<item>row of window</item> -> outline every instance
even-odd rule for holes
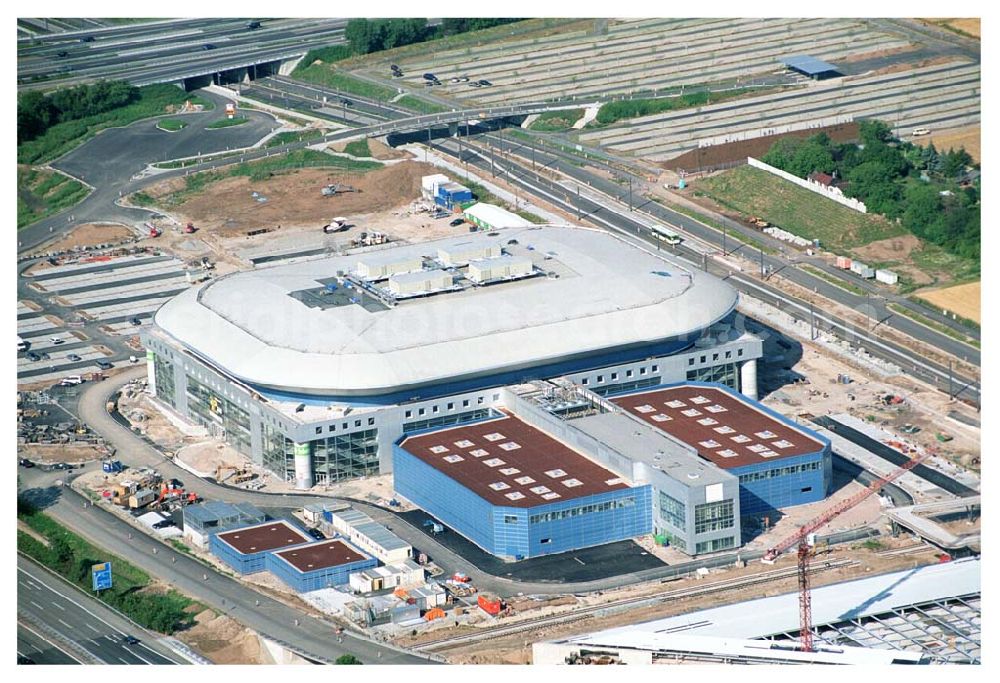
[[[734,517],[734,506],[732,498],[720,502],[700,504],[695,506],[695,534],[732,528],[735,522]]]
[[[775,478],[795,474],[802,472],[819,470],[822,466],[822,462],[816,461],[803,464],[765,470],[740,475],[739,480],[740,484],[745,484],[771,478]]]
[[[657,376],[632,381],[608,385],[601,387],[595,387],[591,389],[594,393],[603,396],[630,391],[649,387],[659,385],[662,380]]]
[[[729,360],[733,358],[733,350],[728,350],[724,352],[724,359]],[[744,353],[743,347],[736,350],[736,357],[739,358],[743,357]],[[720,360],[720,353],[712,353],[712,361],[716,362]],[[700,364],[706,364],[708,356],[707,355],[701,355],[699,361]],[[691,356],[688,360],[688,366],[695,366],[695,357]]]
[[[631,496],[600,503],[571,508],[558,511],[534,515],[530,516],[530,524],[559,520],[593,513],[604,512],[613,509],[618,509],[627,507],[631,507],[635,505],[635,498]]]
[[[729,549],[735,546],[735,538],[731,536],[708,541],[696,543],[696,554],[700,554],[719,551]]]
[[[427,408],[421,407],[416,410],[416,416],[421,417],[427,413]],[[404,419],[411,419],[414,415],[414,409],[407,409],[404,415]],[[455,402],[447,402],[446,407],[447,412],[455,410]],[[430,407],[431,414],[437,414],[441,408],[436,404]],[[464,399],[462,402],[462,408],[469,408],[471,399]],[[485,396],[479,396],[476,400],[477,405],[483,405],[485,401]],[[494,402],[499,401],[500,393],[494,393],[492,399]]]
[[[457,414],[440,416],[440,417],[414,421],[403,424],[403,432],[408,433],[441,426],[448,426],[465,423],[492,416],[495,413],[489,408],[483,408]]]
[[[737,366],[734,362],[722,365],[714,366],[688,371],[686,377],[688,381],[709,382],[719,383],[739,391]]]
[[[363,426],[363,419],[355,419],[353,422],[355,428],[359,428]],[[327,426],[327,432],[336,432],[336,423],[332,423]],[[347,431],[350,427],[350,421],[341,422],[341,428]],[[367,420],[367,426],[375,426],[375,418],[370,416]],[[315,427],[315,434],[322,434],[322,425]]]
[[[659,498],[660,514],[662,519],[671,525],[679,529],[686,529],[686,511],[684,503],[666,494],[661,491]]]
[[[619,376],[619,372],[609,372],[610,381],[614,382],[618,380]],[[605,381],[605,374],[598,374],[595,379],[597,384],[603,384]],[[638,373],[641,377],[647,374],[647,368],[641,365],[638,369]],[[634,372],[631,368],[625,371],[625,378],[629,378],[633,377]],[[658,373],[659,369],[658,364],[653,364],[649,370],[653,373]],[[589,385],[589,377],[585,377],[580,380],[580,384],[585,386]]]
[[[173,364],[168,360],[159,354],[154,354],[153,364],[154,368],[154,376],[156,395],[164,402],[172,406],[176,407],[175,394],[175,381]]]

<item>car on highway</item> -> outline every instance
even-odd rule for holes
[[[322,531],[317,528],[308,528],[308,534],[317,540],[325,540],[325,536]]]
[[[344,98],[341,99],[341,104],[344,106],[352,106],[352,101],[348,99]]]
[[[89,43],[94,42],[95,38],[92,36],[83,36],[78,40],[82,43]]]
[[[426,73],[424,74],[423,75],[423,79],[427,81],[438,81],[438,78],[432,73]]]
[[[208,44],[204,44],[201,49],[205,51],[212,50],[216,49],[216,45],[210,43]]]
[[[76,362],[81,360],[81,356],[72,353],[67,355],[67,360],[71,361]]]
[[[452,227],[456,227],[463,224],[466,220],[462,218],[458,218],[452,221],[448,224]]]
[[[33,351],[28,351],[26,354],[26,358],[30,361],[36,362],[42,360],[42,356],[38,353]]]
[[[62,50],[58,52],[57,52],[56,56],[59,58],[65,58],[69,56],[69,55],[68,51]]]
[[[138,645],[141,641],[137,638],[133,636],[129,635],[122,640],[127,644],[132,645]]]
[[[19,465],[26,468],[31,468],[35,467],[35,463],[27,458],[21,458],[19,461]]]
[[[104,360],[100,360],[95,363],[101,368],[105,370],[113,368],[113,364],[110,362]]]
[[[254,20],[256,21],[252,21],[248,22],[247,27],[248,30],[255,30],[261,28],[261,23],[262,22]]]

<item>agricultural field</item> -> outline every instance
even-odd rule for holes
[[[783,229],[807,239],[819,239],[823,249],[856,258],[875,268],[890,268],[900,274],[900,291],[905,293],[918,287],[937,286],[978,277],[979,267],[975,261],[958,257],[907,232],[905,228],[878,215],[862,214],[758,169],[747,166],[737,168],[692,182],[690,192],[714,209],[737,218],[757,216]]]
[[[926,146],[932,143],[939,152],[944,152],[950,149],[963,147],[970,155],[975,163],[981,163],[981,125],[974,125],[961,128],[938,131],[932,131],[930,135],[912,138],[912,143]]]
[[[74,205],[86,197],[89,191],[85,185],[61,173],[49,170],[18,166],[17,196],[18,214],[17,229],[21,228]]]
[[[930,290],[918,292],[920,298],[944,310],[955,313],[962,317],[981,324],[981,281],[976,281],[942,289]]]

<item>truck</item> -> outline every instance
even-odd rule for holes
[[[494,594],[486,593],[480,593],[477,598],[477,603],[480,608],[488,614],[495,616],[499,616],[507,607],[506,602]]]
[[[331,222],[323,227],[323,232],[328,234],[345,231],[349,228],[346,217],[336,217],[331,220]]]
[[[102,471],[106,473],[119,473],[123,471],[123,467],[120,461],[116,459],[107,459],[102,461]]]

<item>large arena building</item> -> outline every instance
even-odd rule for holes
[[[171,411],[210,430],[254,461],[301,488],[392,471],[394,443],[417,431],[464,424],[502,415],[506,385],[559,378],[598,396],[688,381],[719,382],[750,397],[756,397],[756,360],[761,356],[761,340],[732,324],[737,294],[721,280],[600,230],[563,227],[514,228],[386,248],[361,249],[336,256],[230,274],[183,293],[162,306],[142,338],[146,348],[150,391]]]

